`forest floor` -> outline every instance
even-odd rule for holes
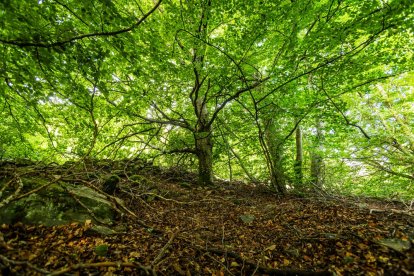
[[[3,266],[2,274],[21,275],[97,275],[267,275],[414,275],[414,250],[412,246],[414,235],[414,214],[405,211],[399,203],[377,200],[361,200],[322,196],[302,198],[292,196],[280,197],[270,193],[264,186],[220,181],[213,187],[201,187],[193,184],[194,175],[172,170],[164,171],[141,171],[148,183],[156,183],[156,190],[150,191],[135,187],[123,177],[116,195],[124,201],[125,205],[135,216],[123,216],[112,228],[117,230],[117,234],[103,235],[88,231],[91,226],[90,221],[52,227],[17,224],[0,226],[0,262]]]

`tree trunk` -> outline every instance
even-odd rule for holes
[[[323,138],[322,127],[321,121],[317,118],[316,127],[316,136],[314,150],[311,154],[311,185],[312,183],[315,188],[322,188],[324,179],[324,165],[323,158],[321,154]]]
[[[212,185],[213,181],[213,171],[212,166],[213,158],[212,153],[213,145],[211,137],[212,135],[211,130],[207,129],[202,129],[195,133],[196,149],[199,164],[198,165],[198,183],[201,185]]]
[[[271,171],[271,183],[273,187],[275,187],[280,194],[285,194],[286,190],[286,181],[282,165],[282,158],[283,156],[277,153],[275,155],[274,153],[272,157],[273,161],[273,167]]]
[[[284,176],[283,163],[284,147],[282,139],[278,135],[276,127],[273,119],[270,120],[264,131],[265,132],[263,144],[262,146],[267,153],[265,153],[270,173],[270,178],[272,187],[274,187],[279,194],[285,194],[286,190],[285,175]]]
[[[303,168],[302,170],[303,162],[303,151],[302,134],[302,130],[300,125],[298,125],[296,129],[295,135],[296,145],[296,157],[294,165],[295,179],[295,181],[298,186],[302,186],[303,182]]]
[[[198,167],[198,183],[201,185],[212,185],[213,179],[213,171],[212,167],[213,159],[213,149],[212,132],[211,127],[208,123],[208,110],[204,101],[200,97],[196,102],[196,112],[198,119],[196,131],[194,134],[196,150],[197,157],[199,162]]]
[[[204,60],[207,49],[207,44],[202,41],[207,41],[209,17],[211,6],[211,0],[201,1],[202,12],[196,35],[197,38],[193,47],[193,69],[195,76],[195,83],[192,91],[190,95],[197,118],[196,128],[194,134],[196,154],[198,158],[198,184],[203,185],[212,185],[213,181],[213,148],[211,123],[209,120],[207,105],[207,97],[209,85],[203,93],[201,89],[205,80],[201,81],[200,75],[204,66]]]
[[[323,183],[323,168],[322,170],[323,165],[323,161],[322,157],[318,154],[316,153],[312,153],[311,156],[311,183],[314,184],[315,187],[320,188],[322,187]]]

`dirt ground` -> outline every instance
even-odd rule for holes
[[[377,200],[366,200],[323,196],[302,198],[291,196],[279,197],[271,193],[263,186],[219,181],[214,187],[200,187],[193,184],[193,175],[171,171],[141,172],[148,185],[138,185],[129,179],[127,173],[122,178],[115,195],[122,199],[127,209],[111,227],[116,233],[104,235],[91,231],[93,225],[90,221],[52,227],[17,224],[0,226],[0,267],[3,275],[217,275],[414,275],[414,217],[402,204]],[[97,186],[96,180],[83,180]]]

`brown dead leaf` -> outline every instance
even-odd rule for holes
[[[55,264],[55,263],[58,259],[58,257],[54,255],[53,255],[49,257],[45,265],[47,267],[53,264]]]
[[[309,257],[310,256],[304,255],[303,258],[305,261],[310,261],[313,259]]]

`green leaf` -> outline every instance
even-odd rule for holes
[[[94,251],[96,255],[101,256],[106,256],[108,252],[109,248],[110,247],[106,244],[101,244],[103,245],[99,245],[95,247]]]
[[[243,222],[248,224],[253,222],[255,220],[255,216],[250,214],[245,214],[247,215],[241,215],[239,216],[240,218]]]

